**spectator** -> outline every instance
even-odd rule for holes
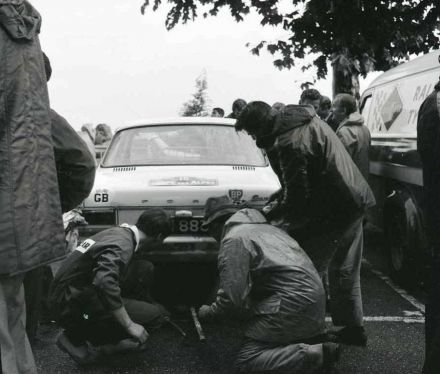
[[[284,109],[285,105],[285,104],[280,102],[276,102],[272,105],[272,109],[278,112],[282,111]]]
[[[211,115],[213,117],[220,117],[220,118],[224,117],[225,112],[224,111],[222,108],[216,107],[217,108],[213,108]]]
[[[96,160],[95,142],[95,138],[96,134],[92,124],[85,124],[81,127],[81,131],[78,134],[86,144],[90,152]]]
[[[246,105],[247,104],[245,100],[239,98],[234,101],[232,107],[232,112],[225,118],[228,118],[237,119],[242,111]]]
[[[153,245],[162,241],[170,232],[170,224],[166,213],[158,208],[151,208],[142,213],[135,226],[123,225],[102,231],[86,240],[69,255],[57,272],[51,289],[50,302],[55,319],[65,330],[59,337],[57,343],[60,348],[65,351],[76,361],[81,364],[89,363],[101,355],[143,348],[148,336],[145,326],[156,329],[164,322],[168,314],[161,306],[153,304],[148,291],[152,283],[153,266],[150,262],[133,257],[140,247]]]
[[[322,344],[325,327],[325,301],[324,290],[317,272],[310,260],[295,240],[288,236],[284,231],[269,224],[261,213],[254,209],[244,209],[237,212],[237,207],[226,195],[218,198],[211,198],[206,201],[205,218],[211,234],[220,242],[218,265],[220,277],[220,286],[215,303],[201,307],[198,314],[201,319],[225,318],[230,316],[231,312],[243,310],[246,305],[250,306],[250,317],[245,333],[244,343],[238,355],[236,363],[239,372],[278,373],[314,373],[321,369],[329,372],[338,357],[338,346],[331,343]]]
[[[269,105],[263,102],[254,102],[247,105],[236,124],[237,131],[243,129],[256,138],[257,145],[261,148],[270,149],[274,147],[277,152],[271,152],[272,163],[277,163],[283,190],[278,202],[267,214],[270,219],[282,219],[289,225],[288,231],[300,244],[312,260],[322,277],[330,266],[330,300],[343,300],[345,308],[331,308],[333,323],[337,326],[348,327],[338,339],[347,344],[366,345],[366,335],[359,325],[360,314],[358,306],[361,302],[356,283],[349,277],[345,277],[346,272],[353,274],[360,259],[352,258],[345,252],[346,246],[338,247],[337,243],[345,232],[351,227],[355,226],[366,209],[375,203],[373,194],[367,183],[335,134],[324,122],[319,119],[311,106],[289,105],[280,113],[274,115]]]
[[[0,100],[3,104],[0,108],[0,157],[1,161],[0,176],[2,187],[0,191],[1,208],[0,221],[0,311],[0,329],[1,367],[3,373],[37,374],[37,370],[25,330],[26,313],[23,286],[24,274],[29,270],[62,258],[65,254],[64,233],[61,216],[61,209],[51,134],[51,125],[47,87],[43,58],[38,37],[42,18],[27,0],[2,0],[0,4],[0,46],[2,86],[0,93]]]
[[[96,126],[95,133],[95,139],[94,143],[95,145],[99,145],[108,146],[109,143],[112,137],[112,133],[111,129],[107,124],[101,123]]]
[[[306,89],[302,91],[299,104],[302,105],[309,105],[313,107],[316,113],[318,110],[320,105],[321,99],[321,95],[318,90],[314,89]]]
[[[425,327],[426,353],[423,374],[430,374],[439,373],[440,363],[440,192],[440,80],[435,86],[433,91],[424,101],[420,107],[418,116],[417,129],[417,146],[423,166],[423,191],[425,199],[427,224],[427,229],[432,255],[430,259],[431,269],[431,278],[429,291],[426,306]]]
[[[324,121],[327,122],[330,114],[332,103],[330,98],[326,96],[321,96],[319,107],[317,111],[318,116]]]

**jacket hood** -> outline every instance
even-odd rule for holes
[[[264,217],[262,213],[255,209],[249,208],[244,209],[240,210],[230,217],[226,222],[224,226],[224,234],[228,233],[231,228],[237,225],[244,224],[266,224],[267,222],[266,218]]]
[[[362,126],[364,122],[364,120],[362,116],[359,112],[355,112],[348,115],[350,116],[343,121],[342,121],[338,127],[338,129],[344,126]]]
[[[14,40],[30,41],[35,39],[40,32],[41,24],[41,15],[27,1],[15,0],[2,0],[0,3],[0,27],[4,29],[10,37]]]
[[[273,133],[277,136],[294,128],[302,126],[309,123],[316,115],[314,108],[308,105],[287,105],[277,116],[275,120],[274,129]]]

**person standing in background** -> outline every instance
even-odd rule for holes
[[[65,256],[64,234],[51,131],[50,111],[43,57],[38,36],[41,25],[41,16],[27,0],[0,0],[0,75],[2,79],[2,89],[0,93],[0,238],[1,244],[0,249],[0,343],[2,372],[6,374],[36,374],[37,370],[25,329],[26,316],[23,283],[24,274],[30,270],[57,260]]]

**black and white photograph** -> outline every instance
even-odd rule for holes
[[[74,0],[0,0],[0,374],[440,374],[440,4],[438,0]]]

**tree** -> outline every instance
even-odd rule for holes
[[[208,101],[207,90],[208,86],[207,81],[206,72],[203,72],[196,80],[196,92],[193,94],[193,98],[187,102],[183,104],[183,107],[181,111],[181,115],[185,117],[196,116],[196,117],[208,115],[207,107]]]
[[[172,4],[166,19],[166,28],[171,29],[179,23],[184,23],[196,19],[202,9],[203,17],[216,16],[221,8],[228,7],[232,16],[239,22],[254,9],[261,17],[261,24],[277,26],[286,30],[288,37],[274,41],[262,41],[250,50],[257,56],[263,48],[274,56],[274,65],[278,68],[290,68],[299,62],[303,71],[312,68],[316,69],[315,80],[324,78],[328,75],[327,63],[331,61],[333,68],[333,94],[344,92],[359,95],[358,75],[366,76],[368,72],[375,70],[385,71],[403,61],[408,59],[411,54],[426,53],[440,42],[438,30],[440,15],[440,7],[437,0],[290,0],[291,9],[285,11],[282,6],[283,0],[167,0]],[[153,10],[157,10],[162,0],[152,0]],[[313,56],[313,63],[300,62],[308,55]],[[142,14],[150,4],[150,0],[146,0],[141,8]]]

